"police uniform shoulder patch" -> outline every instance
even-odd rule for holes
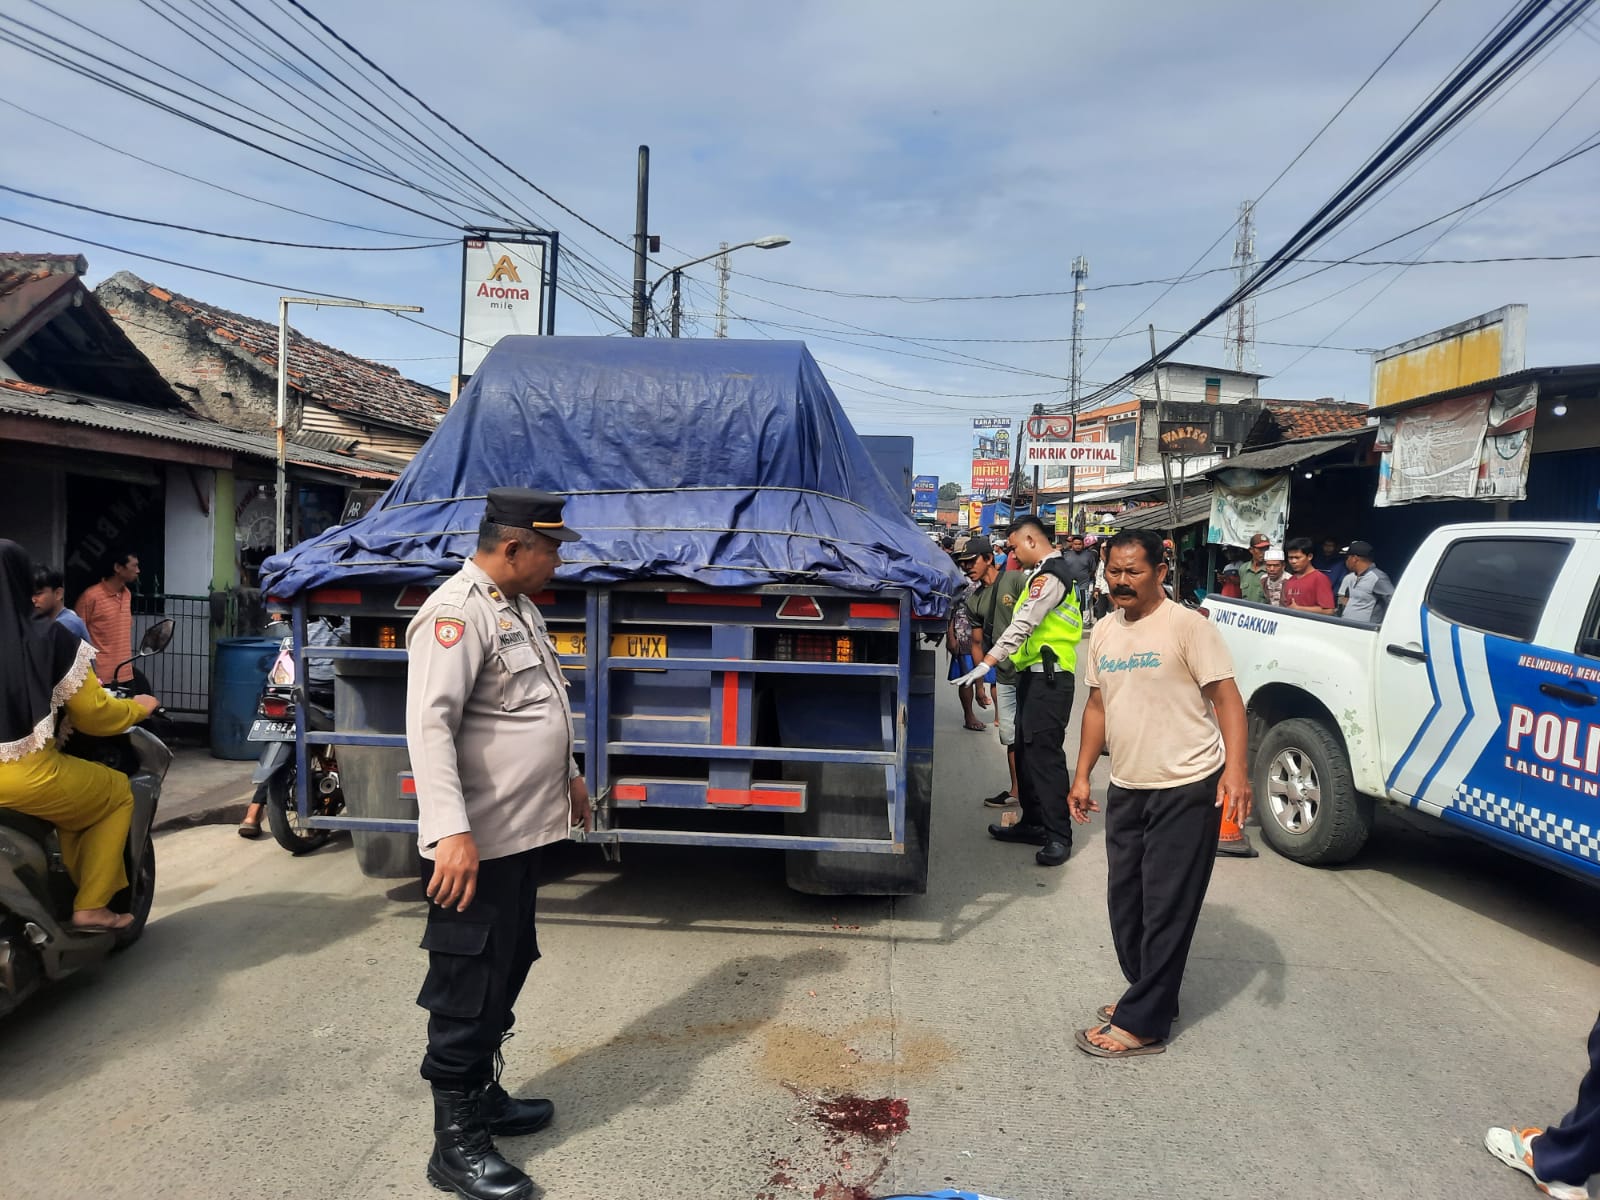
[[[1045,586],[1045,577],[1042,573],[1034,579],[1029,587],[1029,599],[1037,599],[1042,593]]]
[[[1016,602],[1017,597],[1013,595],[1003,595],[1000,600],[1003,608],[1013,608]]]
[[[466,626],[462,619],[441,617],[434,620],[434,638],[442,647],[449,648],[455,646],[463,637]]]

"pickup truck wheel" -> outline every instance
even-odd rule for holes
[[[1255,758],[1253,788],[1264,837],[1278,853],[1308,865],[1328,865],[1347,861],[1362,849],[1373,825],[1373,801],[1356,792],[1347,755],[1338,735],[1322,721],[1294,717],[1273,725],[1262,739]]]

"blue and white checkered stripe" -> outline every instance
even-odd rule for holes
[[[1476,820],[1517,834],[1593,863],[1600,863],[1600,828],[1485,792],[1478,788],[1459,784],[1452,800],[1451,808]]]

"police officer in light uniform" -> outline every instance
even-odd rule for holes
[[[418,800],[422,878],[430,904],[422,947],[429,952],[429,968],[417,1002],[428,1011],[428,1048],[420,1071],[433,1088],[435,1145],[426,1173],[434,1186],[472,1200],[520,1200],[533,1194],[532,1180],[500,1156],[491,1137],[532,1133],[553,1119],[552,1102],[511,1098],[499,1085],[500,1048],[514,1021],[513,1007],[537,953],[535,902],[542,846],[564,839],[573,825],[589,823],[588,793],[573,757],[573,724],[564,677],[544,620],[528,597],[548,584],[560,562],[559,544],[580,537],[564,524],[560,497],[526,488],[490,490],[475,555],[427,599],[407,629],[408,666],[406,729]]]
[[[1068,860],[1072,843],[1071,820],[1067,805],[1070,782],[1063,745],[1073,703],[1077,647],[1082,635],[1082,617],[1074,587],[1073,573],[1053,544],[1053,536],[1036,516],[1026,515],[1014,522],[1010,538],[1013,554],[1020,564],[1031,569],[1024,598],[1016,604],[1009,624],[970,674],[952,682],[960,684],[985,675],[991,668],[1009,660],[1018,673],[1016,734],[1018,747],[1018,788],[1023,817],[1016,825],[991,824],[988,831],[997,840],[1037,845],[1036,860],[1041,866],[1059,866]]]

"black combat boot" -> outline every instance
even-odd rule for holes
[[[495,1051],[493,1080],[484,1088],[481,1110],[492,1136],[519,1136],[533,1133],[547,1126],[554,1117],[554,1105],[550,1100],[541,1098],[513,1098],[505,1091],[500,1082],[504,1067],[503,1046],[516,1034],[508,1031],[502,1035],[500,1047]]]
[[[465,1200],[526,1200],[534,1194],[534,1184],[525,1173],[505,1160],[496,1149],[482,1113],[483,1085],[467,1091],[433,1087],[435,1148],[427,1164],[427,1177],[436,1189],[454,1193]]]

